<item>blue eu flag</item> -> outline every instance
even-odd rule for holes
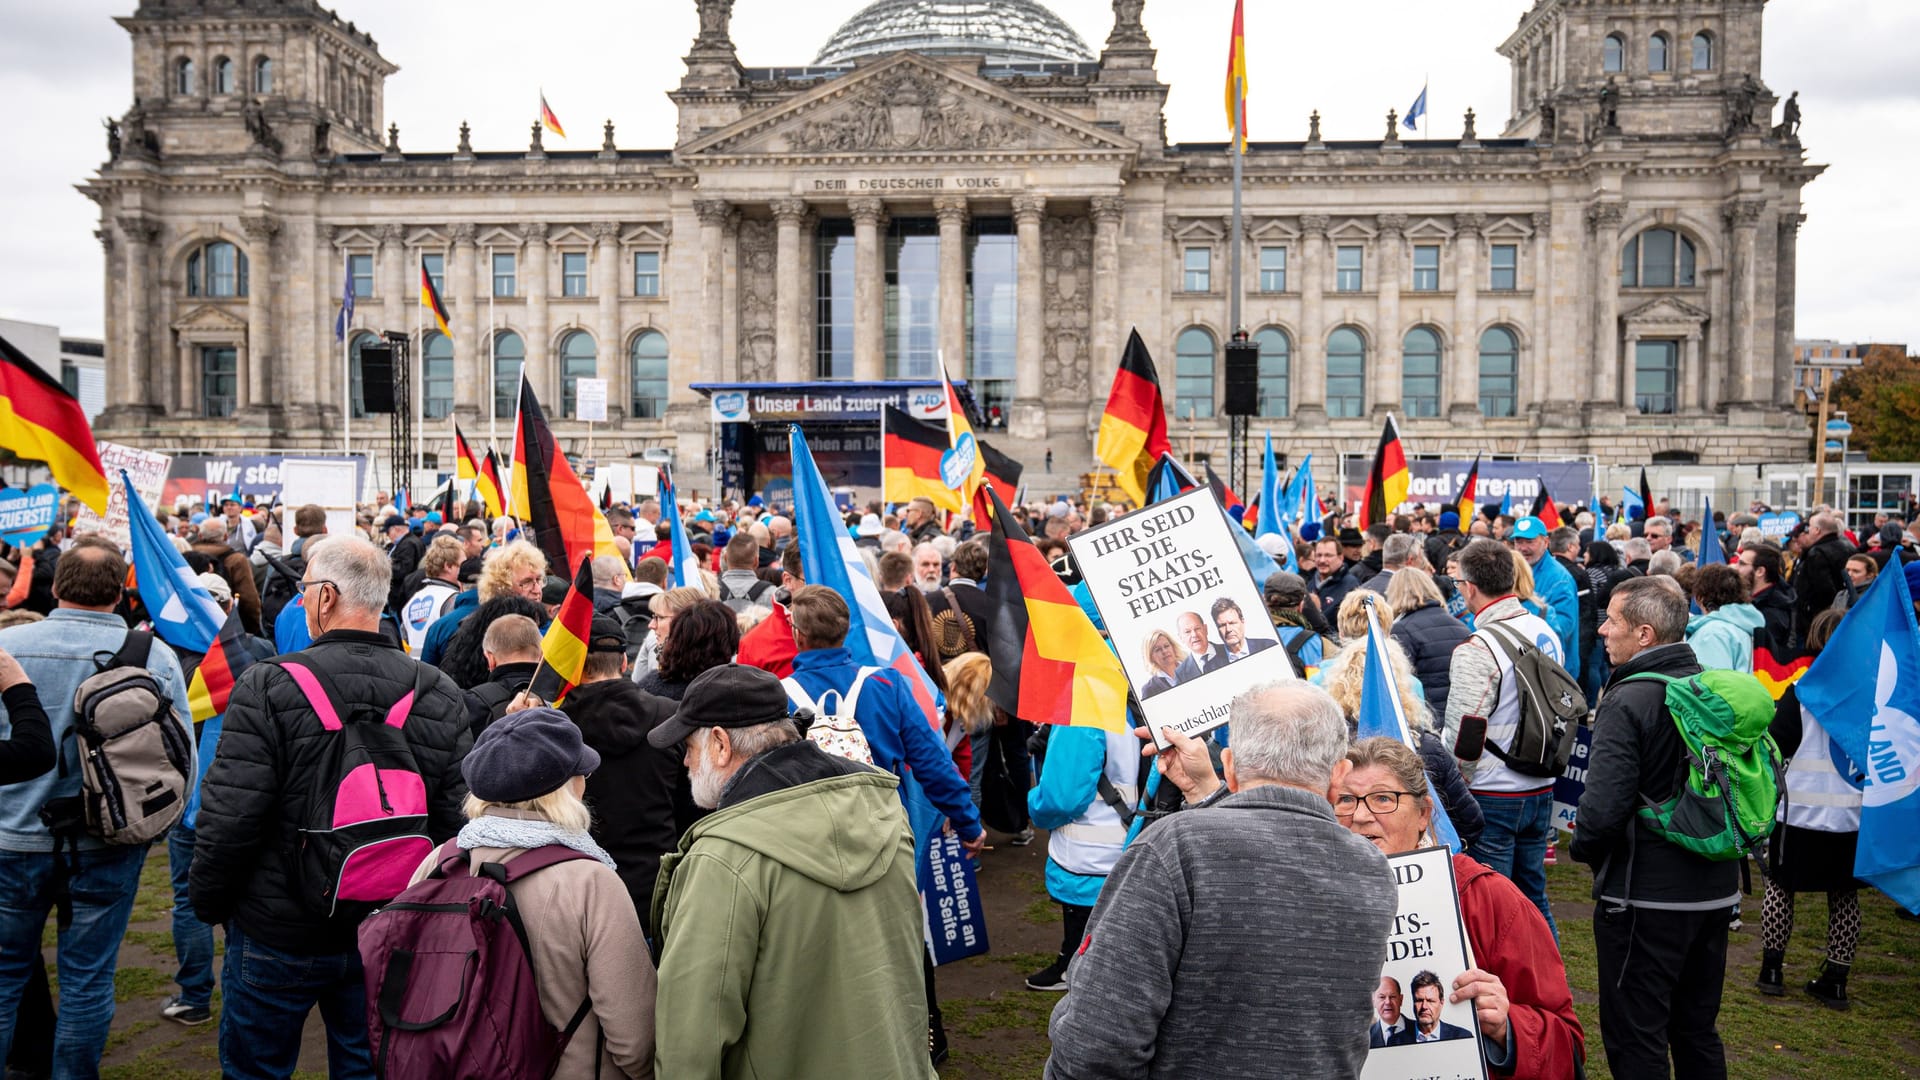
[[[1402,120],[1402,124],[1408,131],[1416,131],[1418,122],[1425,114],[1427,110],[1427,88],[1424,84],[1422,90],[1408,109]]]

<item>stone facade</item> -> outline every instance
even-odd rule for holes
[[[396,70],[367,34],[307,0],[145,0],[131,17],[136,97],[87,193],[102,209],[110,402],[100,434],[154,446],[338,448],[347,393],[334,325],[348,256],[370,257],[352,328],[412,331],[421,256],[443,259],[440,291],[452,318],[452,413],[469,433],[488,431],[488,326],[519,336],[535,390],[559,415],[567,343],[588,334],[613,407],[596,440],[617,452],[671,446],[683,463],[705,461],[711,430],[695,382],[811,379],[815,370],[818,233],[824,221],[849,222],[855,250],[852,377],[885,375],[885,223],[904,216],[939,222],[940,351],[965,358],[965,230],[974,218],[1010,219],[1017,242],[1016,368],[1001,448],[1032,461],[1051,447],[1065,472],[1091,461],[1091,436],[1128,328],[1137,327],[1157,359],[1163,386],[1217,406],[1224,389],[1218,363],[1179,364],[1180,341],[1227,340],[1231,158],[1224,143],[1168,144],[1160,83],[1136,0],[1121,0],[1100,62],[997,70],[971,58],[896,53],[845,69],[741,67],[727,29],[734,0],[697,0],[702,24],[674,99],[681,121],[671,150],[589,150],[497,153],[406,151],[382,111],[383,78]],[[1759,77],[1762,0],[1537,0],[1499,51],[1513,64],[1513,115],[1500,137],[1479,138],[1469,113],[1458,139],[1322,141],[1255,142],[1244,160],[1244,329],[1286,346],[1266,362],[1289,389],[1253,426],[1317,451],[1368,452],[1388,411],[1420,452],[1556,453],[1725,463],[1776,459],[1805,445],[1805,421],[1792,402],[1794,275],[1801,186],[1818,175]],[[648,333],[666,335],[669,389],[659,416],[633,415],[630,356]],[[1219,450],[1226,419],[1175,416],[1175,438]],[[1360,342],[1361,402],[1329,392],[1329,363],[1349,372],[1354,334]],[[218,243],[245,253],[244,286],[212,285]],[[1493,329],[1505,331],[1517,360],[1508,385],[1481,352]],[[514,255],[515,287],[493,295],[495,254]],[[429,419],[425,447],[445,457],[451,431]],[[657,289],[642,288],[635,256],[658,258]],[[563,438],[583,440],[586,425],[557,420]],[[1283,258],[1285,275],[1262,277],[1263,260]],[[1205,259],[1205,281],[1188,278],[1187,259]]]

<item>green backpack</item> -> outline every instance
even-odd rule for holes
[[[1782,757],[1768,730],[1776,708],[1764,685],[1748,673],[1716,669],[1680,679],[1646,672],[1625,679],[1664,682],[1666,704],[1685,745],[1685,778],[1673,797],[1658,805],[1649,800],[1638,810],[1639,819],[1656,834],[1685,849],[1712,861],[1734,861],[1753,853],[1763,858],[1762,845],[1773,829],[1783,780]]]

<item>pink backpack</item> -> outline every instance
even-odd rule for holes
[[[300,823],[299,869],[301,894],[315,914],[323,917],[344,916],[356,921],[400,893],[435,845],[425,833],[428,817],[426,788],[404,730],[414,703],[437,675],[436,669],[417,664],[414,687],[386,710],[356,702],[345,704],[317,668],[307,665],[300,654],[276,662],[293,678],[326,731],[335,733],[320,767],[320,790],[331,796],[315,800],[309,819]]]
[[[590,856],[556,844],[528,850],[506,863],[483,863],[478,877],[470,873],[470,857],[451,840],[437,851],[434,871],[362,922],[357,936],[365,975],[370,1043],[377,1074],[387,1080],[511,1080],[550,1077],[568,1043],[591,1010],[591,999],[583,1000],[564,1030],[556,1030],[542,1015],[529,944],[508,885],[550,865]]]

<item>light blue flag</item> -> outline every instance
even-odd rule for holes
[[[1880,573],[1794,687],[1799,701],[1830,735],[1835,765],[1841,775],[1860,779],[1863,800],[1854,875],[1881,890],[1909,911],[1920,912],[1920,784],[1920,634],[1904,573]]]
[[[680,514],[677,507],[677,492],[668,467],[663,465],[659,470],[658,497],[662,519],[669,522],[671,559],[670,578],[674,587],[697,586],[701,580],[697,571],[696,560]]]
[[[1427,88],[1424,84],[1422,90],[1408,109],[1402,120],[1403,127],[1410,131],[1417,131],[1418,122],[1427,112]]]
[[[1310,521],[1318,522],[1320,518],[1319,505],[1311,467],[1312,455],[1310,451],[1296,473],[1294,498],[1290,501],[1299,508],[1295,511],[1297,516],[1296,520],[1303,524]]]
[[[1363,677],[1362,694],[1357,720],[1357,734],[1360,739],[1384,735],[1402,742],[1417,754],[1419,748],[1406,719],[1403,703],[1397,691],[1396,681],[1390,674],[1390,652],[1386,644],[1387,638],[1374,611],[1374,604],[1381,601],[1369,596],[1366,601],[1369,624],[1367,654]],[[1438,794],[1438,784],[1429,774],[1429,785],[1433,792],[1432,832],[1436,840],[1451,847],[1457,854],[1461,849],[1461,842]]]
[[[1147,485],[1147,501],[1149,505],[1174,498],[1198,486],[1198,482],[1168,453],[1163,453],[1150,472]]]
[[[1723,564],[1727,562],[1716,525],[1713,520],[1710,497],[1705,502],[1705,508],[1702,519],[1702,536],[1696,560],[1696,565]]]
[[[1280,485],[1279,472],[1273,449],[1270,430],[1266,435],[1260,500],[1255,535],[1273,534],[1287,536],[1285,522],[1289,515]]]
[[[1510,487],[1503,496],[1499,512],[1500,516],[1512,517],[1512,492]]]
[[[204,587],[132,486],[125,472],[120,473],[127,500],[132,555],[138,591],[157,635],[174,648],[203,653],[211,648],[228,618]]]

